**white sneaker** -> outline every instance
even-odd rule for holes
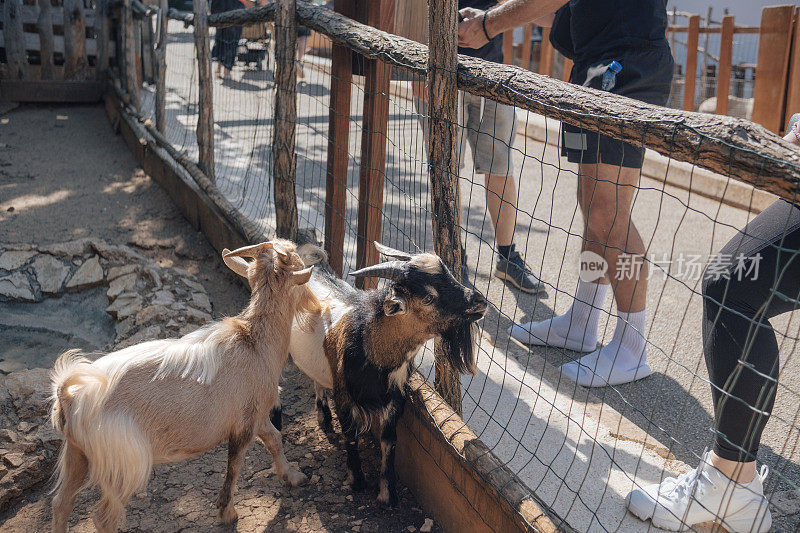
[[[684,531],[697,524],[705,522],[716,522],[732,533],[763,533],[770,529],[772,520],[767,501],[763,494],[763,483],[768,474],[768,467],[764,464],[752,482],[745,484],[734,483],[707,461],[709,453],[705,453],[698,468],[676,478],[667,478],[662,483],[634,489],[626,498],[628,509],[643,521],[651,518],[654,526],[672,531]]]

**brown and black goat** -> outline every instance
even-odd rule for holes
[[[357,445],[358,437],[376,423],[379,428],[382,456],[378,500],[394,508],[398,503],[394,462],[397,423],[404,409],[406,384],[411,374],[414,357],[426,341],[439,336],[447,346],[453,368],[463,372],[475,372],[473,324],[483,316],[488,303],[483,296],[459,283],[438,256],[426,253],[413,255],[376,244],[377,249],[392,260],[350,273],[355,276],[379,277],[391,281],[385,287],[371,290],[357,290],[338,278],[327,264],[325,252],[315,245],[303,244],[298,250],[306,265],[315,268],[308,286],[322,304],[323,313],[312,317],[306,328],[293,325],[290,349],[293,362],[316,382],[318,415],[323,429],[329,430],[331,417],[324,389],[332,389],[335,409],[344,433],[349,473],[348,482],[356,492],[366,487]],[[243,261],[232,260],[227,264],[234,270],[247,268]]]
[[[94,522],[99,532],[116,531],[131,494],[145,487],[154,464],[178,461],[197,455],[223,442],[229,443],[227,473],[217,504],[223,522],[233,522],[237,515],[231,500],[245,451],[254,437],[258,437],[271,452],[278,476],[291,486],[305,483],[305,475],[290,466],[283,452],[280,432],[268,421],[268,412],[279,401],[278,379],[287,360],[292,321],[306,322],[308,317],[319,316],[320,304],[306,285],[313,269],[304,266],[292,242],[277,240],[228,252],[229,257],[250,257],[254,259],[243,273],[248,279],[253,293],[248,307],[236,318],[227,318],[179,338],[145,342],[90,361],[77,350],[68,351],[57,360],[52,378],[54,402],[51,422],[66,437],[57,466],[57,483],[53,505],[53,531],[64,533],[76,496],[87,476],[102,492]]]

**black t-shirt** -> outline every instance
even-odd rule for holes
[[[550,35],[551,42],[558,51],[580,64],[608,58],[609,54],[631,48],[669,47],[665,35],[668,21],[666,11],[666,0],[570,0],[557,11]]]
[[[478,49],[466,48],[458,47],[458,53],[473,57],[481,58],[492,62],[503,63],[503,54],[502,50],[503,44],[503,39],[502,34],[496,36],[485,45]],[[458,5],[459,10],[466,7],[470,7],[483,10],[487,10],[497,5],[497,0],[459,0]]]

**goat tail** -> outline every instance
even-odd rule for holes
[[[133,493],[144,488],[152,471],[153,457],[152,447],[147,436],[128,413],[108,412],[102,409],[111,390],[111,378],[101,369],[97,367],[78,350],[70,350],[59,356],[51,376],[54,403],[50,416],[53,426],[61,432],[69,444],[64,443],[56,468],[56,492],[63,485],[70,455],[66,452],[68,447],[76,447],[85,457],[89,464],[90,481],[99,487],[103,493],[104,506],[110,515],[115,514]]]
[[[51,420],[53,427],[57,429],[67,437],[67,425],[73,411],[90,402],[95,406],[94,412],[104,400],[109,388],[109,377],[101,370],[93,366],[90,360],[84,356],[80,350],[74,349],[65,352],[58,357],[51,373],[52,396],[53,402],[51,413]]]

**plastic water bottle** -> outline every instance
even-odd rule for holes
[[[611,63],[605,73],[603,74],[601,87],[603,91],[611,91],[615,87],[616,81],[616,76],[622,69],[622,65],[614,59]]]

